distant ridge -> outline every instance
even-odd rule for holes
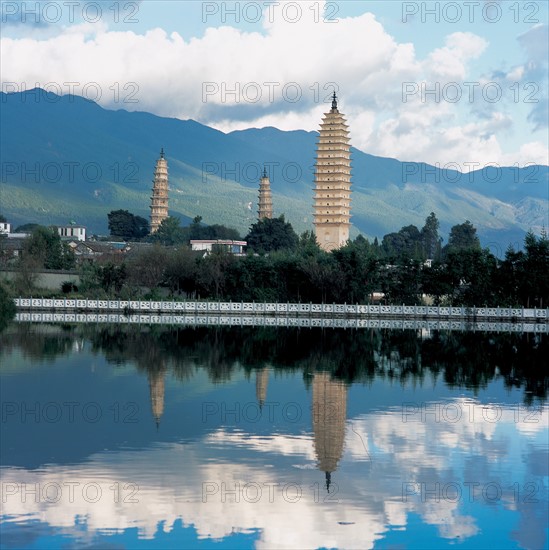
[[[94,102],[78,96],[60,96],[38,89],[9,94],[0,93],[0,147],[1,169],[0,211],[15,226],[24,222],[65,223],[71,218],[88,227],[90,232],[106,232],[108,211],[122,207],[147,218],[154,166],[160,148],[164,147],[170,171],[170,214],[181,216],[184,224],[198,214],[208,223],[223,223],[237,228],[244,234],[256,217],[259,173],[265,163],[270,169],[275,216],[283,213],[299,232],[312,227],[312,193],[316,132],[284,131],[271,127],[224,133],[194,121],[159,117],[149,113],[105,109]],[[549,227],[549,167],[537,165],[519,169],[514,167],[481,170],[467,174],[437,168],[424,163],[410,163],[371,155],[353,148],[352,209],[353,236],[360,232],[371,238],[395,231],[408,224],[422,225],[430,211],[437,212],[443,236],[453,224],[469,219],[477,226],[482,243],[502,254],[509,243],[521,244],[525,232],[530,228],[539,233],[544,225]],[[352,137],[353,120],[349,120]]]

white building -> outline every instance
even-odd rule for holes
[[[6,222],[0,222],[0,234],[9,234],[11,231],[11,224]]]
[[[197,251],[205,251],[208,253],[215,249],[222,249],[228,252],[236,255],[243,254],[244,247],[248,245],[246,241],[225,240],[218,239],[216,240],[191,240],[190,242],[192,250]]]
[[[57,226],[58,233],[61,238],[70,238],[75,239],[79,241],[86,241],[86,228],[82,226],[74,225],[69,225],[67,226]]]

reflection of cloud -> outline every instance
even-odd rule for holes
[[[36,502],[32,494],[22,503],[20,494],[4,496],[3,513],[46,522],[77,538],[82,532],[75,528],[76,518],[86,518],[88,530],[117,531],[137,527],[141,537],[153,538],[160,522],[167,533],[178,519],[195,527],[199,537],[221,539],[233,533],[260,532],[259,548],[333,547],[371,548],[391,526],[406,530],[410,513],[418,514],[424,523],[438,527],[440,537],[465,539],[478,533],[487,518],[478,519],[470,507],[465,514],[464,505],[469,502],[465,481],[478,482],[475,503],[488,512],[516,508],[521,518],[514,538],[529,547],[544,545],[545,516],[541,511],[547,495],[539,490],[537,506],[515,501],[509,489],[516,482],[521,488],[546,476],[548,409],[544,408],[535,430],[522,430],[523,415],[510,407],[495,405],[484,406],[475,400],[460,398],[438,404],[426,403],[423,410],[418,402],[418,414],[404,422],[401,408],[359,416],[347,421],[345,452],[337,467],[338,501],[325,499],[315,457],[313,436],[263,436],[220,429],[197,443],[161,445],[142,450],[98,454],[76,467],[49,465],[40,470],[4,469],[3,484],[38,484],[76,482],[73,502],[69,502],[67,485],[57,503]],[[420,492],[403,497],[403,483],[424,484],[431,489],[456,484],[463,490],[462,498],[425,498]],[[482,485],[497,482],[505,492],[499,501],[490,504],[482,498]],[[103,496],[95,503],[84,500],[81,488],[87,483],[99,483]],[[131,502],[126,484],[138,484],[137,502]],[[118,482],[121,492],[119,502],[115,502],[113,489]],[[365,453],[373,455],[369,469],[364,468]],[[295,485],[300,486],[302,495],[296,500]],[[239,487],[239,502],[230,492]],[[458,410],[462,413],[458,419],[449,413]]]

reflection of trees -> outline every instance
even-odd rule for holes
[[[193,376],[197,369],[206,369],[211,380],[217,382],[228,381],[236,370],[244,369],[249,377],[256,370],[266,367],[303,372],[306,383],[310,383],[310,374],[316,371],[328,371],[335,377],[348,382],[371,383],[376,377],[421,385],[424,381],[442,376],[447,385],[476,389],[484,387],[497,376],[502,376],[507,387],[524,387],[527,400],[546,397],[548,378],[545,367],[545,359],[549,354],[547,335],[465,332],[434,332],[424,339],[416,330],[363,330],[236,327],[188,327],[180,328],[157,326],[150,327],[111,325],[62,327],[51,325],[25,325],[21,324],[0,335],[2,349],[18,348],[34,359],[52,358],[69,353],[76,338],[90,342],[93,352],[105,354],[106,360],[115,365],[134,363],[139,370],[148,373],[169,371],[176,379],[185,380]]]
[[[10,352],[17,349],[21,350],[23,356],[27,357],[35,361],[49,361],[61,356],[67,355],[73,350],[75,343],[75,335],[73,330],[69,327],[61,326],[22,324],[11,325],[5,332],[0,334],[0,357],[3,352]]]

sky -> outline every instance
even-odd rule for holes
[[[173,1],[17,2],[1,0],[0,76],[2,92],[20,91],[38,86],[59,94],[74,93],[98,102],[106,108],[145,111],[161,116],[195,120],[226,132],[253,127],[273,126],[285,130],[317,130],[334,89],[350,127],[352,145],[369,154],[416,162],[421,161],[466,172],[492,164],[523,167],[531,163],[549,164],[548,109],[549,38],[548,34],[549,2],[488,0],[453,2],[287,0],[250,2]]]

